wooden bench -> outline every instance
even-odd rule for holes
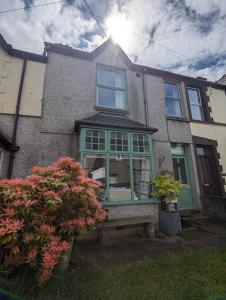
[[[99,224],[97,227],[98,233],[98,237],[101,244],[106,244],[108,238],[105,233],[106,229],[122,227],[125,227],[131,225],[138,225],[142,224],[146,233],[148,237],[152,239],[155,237],[154,224],[152,220],[150,215],[148,216],[130,217],[115,219],[111,219],[109,220],[105,223]]]

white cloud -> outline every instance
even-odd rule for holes
[[[122,46],[125,51],[132,59],[137,58],[137,63],[143,64],[189,75],[206,77],[211,80],[215,80],[223,75],[226,71],[225,55],[226,51],[226,37],[225,33],[226,23],[226,6],[224,0],[186,0],[182,1],[166,0],[123,0],[93,1],[87,1],[95,11],[96,15],[101,16],[104,20],[111,15],[123,13],[130,24],[129,31],[124,34],[125,37],[122,42]],[[73,47],[80,47],[89,51],[101,44],[104,40],[94,20],[86,16],[75,6],[64,6],[62,10],[62,3],[33,9],[29,12],[21,11],[0,15],[0,31],[8,42],[17,48],[42,54],[44,41],[67,44]],[[1,0],[0,10],[9,9],[23,6],[23,2],[19,0]],[[212,65],[210,60],[221,56],[221,60]],[[152,32],[152,44],[142,37],[150,37]],[[35,4],[48,2],[39,0]],[[172,49],[175,53],[170,52],[166,48]]]

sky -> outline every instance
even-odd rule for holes
[[[226,73],[226,0],[86,0],[108,37],[112,35],[133,62],[185,75],[205,77],[209,80],[215,81]],[[6,40],[15,48],[36,53],[43,53],[44,41],[55,43],[59,43],[87,51],[92,51],[107,39],[106,38],[91,15],[83,0],[66,0],[62,3],[33,8],[32,5],[54,2],[60,0],[0,0],[0,12],[4,10],[24,7],[24,10],[5,13],[0,13],[0,31]]]

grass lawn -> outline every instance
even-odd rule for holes
[[[76,300],[149,300],[169,300],[167,299],[178,300],[182,299],[201,300],[205,299],[214,300],[226,300],[226,248],[204,251],[193,251],[188,253],[174,254],[166,254],[142,260],[110,267],[101,267],[97,264],[85,270],[80,270],[62,275],[58,275],[51,279],[47,286],[37,291],[28,287],[32,285],[30,280],[25,275],[14,281],[11,287],[13,293],[20,294],[22,299],[53,300],[65,300],[69,299]]]

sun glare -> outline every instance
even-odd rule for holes
[[[108,36],[111,36],[114,41],[122,46],[126,44],[126,40],[127,41],[129,36],[129,32],[127,31],[131,30],[131,26],[130,22],[126,19],[125,15],[121,15],[113,15],[109,17],[106,21],[106,25],[107,31]]]

